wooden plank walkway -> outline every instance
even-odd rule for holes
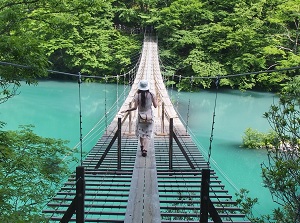
[[[171,222],[175,223],[194,222],[199,222],[200,212],[201,170],[210,167],[184,127],[175,111],[167,92],[160,71],[158,56],[157,42],[149,37],[145,37],[141,59],[134,83],[129,94],[120,110],[126,110],[130,105],[137,90],[137,85],[140,79],[148,79],[151,89],[158,97],[159,105],[155,112],[155,130],[148,153],[147,157],[142,157],[139,148],[139,143],[134,133],[135,128],[136,112],[132,112],[127,116],[123,117],[118,114],[107,129],[106,133],[102,136],[83,162],[85,170],[85,222],[102,222],[113,223],[117,222],[134,223],[164,223]],[[244,223],[248,222],[226,189],[213,170],[211,170],[210,191],[210,197],[224,223],[227,222]],[[50,218],[49,222],[60,222],[75,195],[75,175],[74,173],[48,205],[44,212]],[[177,143],[173,143],[172,167],[170,170],[169,145],[169,119],[173,118],[174,130],[184,150],[196,168],[192,169]],[[118,168],[118,148],[117,141],[113,144],[99,168],[95,168],[111,141],[118,127],[118,118],[122,118],[121,140],[121,168]],[[72,215],[71,222],[76,222],[75,215]]]

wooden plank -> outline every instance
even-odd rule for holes
[[[161,223],[160,206],[157,177],[156,166],[155,153],[155,149],[154,144],[152,138],[149,150],[146,161],[147,161],[146,178],[145,183],[146,181],[145,190],[145,208],[143,209],[147,210],[144,215],[143,223]]]
[[[143,206],[144,206],[143,202],[144,196],[143,198],[144,188],[144,170],[143,166],[145,166],[145,159],[140,155],[140,151],[141,150],[137,149],[135,162],[135,166],[133,171],[130,190],[128,199],[128,203],[126,211],[124,223],[138,222],[142,222],[143,212]]]
[[[157,176],[156,171],[155,156],[153,144],[153,140],[151,140],[148,150],[148,153],[146,157],[142,157],[139,147],[137,148],[135,167],[133,173],[127,208],[125,218],[125,223],[137,222],[150,223],[161,223],[158,189]]]

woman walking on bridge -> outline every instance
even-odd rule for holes
[[[149,90],[149,84],[147,80],[141,80],[138,85],[138,91],[134,98],[135,106],[123,112],[127,112],[135,110],[138,108],[138,113],[136,129],[136,134],[138,138],[139,136],[140,141],[140,145],[142,154],[144,157],[147,155],[147,151],[149,144],[149,142],[152,136],[153,128],[153,118],[152,103],[155,108],[157,107],[157,103],[155,95],[151,92]]]

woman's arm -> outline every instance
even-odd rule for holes
[[[133,107],[121,112],[122,113],[129,112],[137,109],[138,105],[138,102],[136,97],[134,100],[134,106]]]
[[[157,108],[157,101],[156,97],[153,93],[149,93],[151,94],[152,102],[154,107]]]

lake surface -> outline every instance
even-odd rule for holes
[[[19,125],[34,124],[34,131],[41,136],[69,140],[69,147],[80,148],[80,120],[79,115],[81,102],[83,149],[86,153],[91,150],[93,146],[101,136],[121,105],[130,89],[126,86],[111,84],[81,83],[81,99],[79,103],[79,90],[77,82],[42,81],[36,86],[23,85],[19,90],[20,94],[0,106],[0,120],[7,123],[5,129],[16,130]],[[248,150],[240,147],[245,129],[250,127],[266,133],[270,128],[268,122],[262,116],[277,99],[272,93],[250,92],[242,92],[235,90],[219,90],[217,96],[216,112],[210,163],[232,195],[242,188],[249,189],[251,197],[259,198],[259,204],[255,210],[258,214],[271,213],[272,208],[276,207],[272,200],[269,192],[262,184],[260,164],[268,159],[265,150]],[[216,91],[203,91],[194,93],[186,92],[179,92],[170,90],[170,94],[176,108],[179,112],[183,121],[188,123],[190,133],[205,156],[208,156],[208,151],[210,140],[214,107],[216,95]],[[75,163],[71,168],[75,168]]]

